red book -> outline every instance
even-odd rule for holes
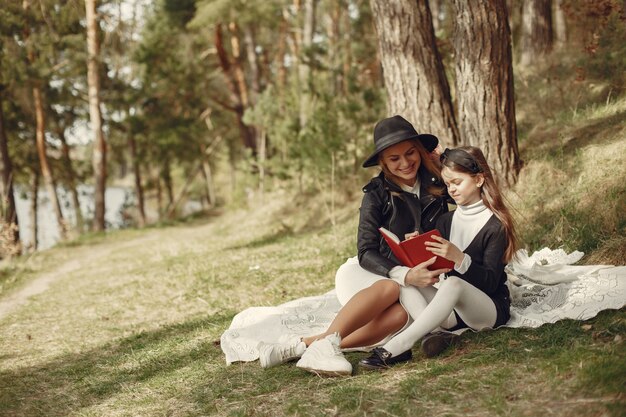
[[[379,230],[394,254],[405,266],[413,267],[432,258],[434,254],[428,250],[425,244],[428,241],[435,241],[429,236],[441,236],[440,232],[435,229],[402,241],[392,232],[382,226]],[[454,269],[454,262],[442,257],[438,256],[433,264],[428,267],[429,270],[433,270],[447,268]]]

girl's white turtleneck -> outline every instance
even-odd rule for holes
[[[491,210],[487,208],[482,199],[473,204],[465,206],[458,205],[453,215],[451,226],[449,241],[463,251],[467,248],[474,238],[484,226],[493,214]],[[460,265],[455,265],[454,269],[460,273],[465,273],[471,264],[471,258],[466,253],[464,259]]]

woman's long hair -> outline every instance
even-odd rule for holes
[[[420,141],[416,139],[411,139],[408,141],[412,142],[418,151],[421,159],[420,166],[418,170],[417,176],[419,176],[419,172],[424,169],[435,176],[439,181],[437,182],[442,183],[441,172],[441,165],[438,159],[433,159],[428,151],[424,147]],[[382,151],[379,155],[379,165],[386,178],[399,186],[401,183],[400,178],[390,172],[390,171],[382,159]],[[441,196],[446,192],[445,187],[435,185],[431,185],[426,188],[429,193],[436,196]]]
[[[476,173],[465,167],[456,163],[449,158],[443,158],[442,165],[454,171],[468,174],[474,177],[477,175],[482,174],[484,178],[484,182],[481,188],[481,197],[486,206],[489,208],[500,221],[504,227],[508,243],[503,260],[508,263],[514,256],[519,246],[519,241],[515,229],[514,221],[509,210],[504,203],[502,195],[495,181],[491,170],[482,151],[479,148],[471,146],[463,146],[454,149],[467,152],[475,161],[478,165],[480,171]]]

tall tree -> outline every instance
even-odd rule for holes
[[[551,0],[525,0],[522,13],[522,28],[520,44],[520,64],[523,66],[528,66],[539,61],[552,50],[553,42],[552,11]]]
[[[21,253],[18,221],[15,203],[13,182],[13,166],[9,152],[8,139],[6,131],[3,108],[4,90],[4,86],[0,85],[0,200],[0,213],[2,217],[2,228],[6,229],[6,233],[1,234],[7,237],[7,241],[2,243],[12,249],[9,251],[17,254]]]
[[[106,169],[106,144],[102,128],[102,118],[100,108],[100,85],[99,68],[100,56],[98,36],[98,24],[96,12],[96,0],[85,0],[86,12],[88,59],[88,73],[89,107],[91,129],[94,133],[92,162],[94,171],[94,181],[95,187],[94,192],[95,208],[93,228],[97,231],[101,231],[105,229],[105,192],[107,172]]]
[[[567,39],[567,27],[565,13],[563,6],[564,0],[556,0],[554,6],[553,14],[554,32],[554,39],[556,43],[557,47],[562,47],[566,43]]]
[[[311,70],[310,63],[312,54],[311,50],[313,43],[313,39],[316,29],[316,16],[317,0],[304,0],[304,10],[302,31],[301,44],[299,49],[300,53],[298,69],[300,92],[300,106],[299,119],[301,128],[306,125],[311,111],[311,99],[312,89]]]
[[[516,181],[521,164],[518,151],[516,126],[511,45],[511,38],[505,0],[495,0],[487,2],[475,1],[455,0],[455,25],[454,40],[457,100],[459,127],[463,143],[480,147],[490,164],[504,184],[511,185]]]
[[[47,145],[45,135],[46,131],[45,108],[42,90],[45,82],[38,74],[30,80],[30,87],[32,92],[36,123],[36,144],[41,170],[48,196],[50,199],[57,221],[61,240],[67,237],[68,226],[63,215],[57,193],[55,180],[48,160],[47,149]],[[34,43],[31,37],[31,29],[28,25],[23,28],[24,41],[26,41],[27,57],[29,64],[34,68],[38,66],[37,54]],[[28,0],[24,0],[23,5],[24,11],[28,13],[30,8],[30,4]]]
[[[34,167],[32,174],[30,184],[31,193],[30,204],[30,213],[31,235],[31,239],[30,250],[33,252],[37,250],[38,246],[38,232],[39,228],[38,221],[38,202],[40,175],[38,170]]]
[[[370,0],[376,29],[378,34],[378,43],[383,69],[384,80],[388,98],[388,106],[390,114],[401,114],[415,124],[416,129],[422,133],[426,132],[438,135],[445,144],[455,145],[459,143],[459,134],[454,115],[449,86],[439,52],[436,45],[431,13],[427,1],[395,0],[391,2],[383,0]]]

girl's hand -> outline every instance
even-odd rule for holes
[[[425,245],[429,251],[436,255],[447,259],[453,261],[456,265],[460,265],[464,258],[464,253],[460,249],[450,242],[440,236],[432,235],[431,238],[435,240],[435,242],[429,241],[425,242]]]
[[[426,268],[435,262],[436,258],[434,255],[432,258],[422,263],[421,263],[410,269],[405,278],[405,284],[412,285],[418,287],[425,287],[430,286],[439,281],[439,274],[450,272],[450,269],[446,268],[431,271]]]

